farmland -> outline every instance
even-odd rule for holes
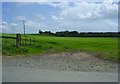
[[[28,34],[25,36],[35,37],[35,45],[27,46],[20,46],[18,49],[15,45],[15,40],[9,39],[7,39],[3,38],[2,41],[2,52],[3,56],[19,56],[17,55],[25,56],[29,56],[29,55],[31,56],[50,53],[54,53],[69,52],[86,52],[92,54],[94,54],[94,56],[99,57],[103,59],[111,60],[113,61],[117,61],[118,57],[118,38],[114,38],[100,37],[99,38],[95,37],[58,37],[45,35],[33,34]],[[15,34],[2,34],[5,36],[11,36],[15,37]]]

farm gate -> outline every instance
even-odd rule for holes
[[[0,36],[0,38],[4,38],[15,39],[16,41],[16,47],[23,46],[28,46],[35,45],[35,37],[25,36],[27,35],[16,34],[16,37],[6,36]]]

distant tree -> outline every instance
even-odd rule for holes
[[[40,30],[39,29],[39,34],[42,34],[44,32]]]
[[[75,37],[78,37],[79,35],[78,31],[71,31],[70,33],[69,31],[69,36],[73,37],[71,36]]]
[[[63,37],[120,37],[120,32],[80,32],[80,33],[77,31],[71,31],[65,30],[67,31],[61,31],[54,33],[50,32],[52,31],[48,31],[42,32],[44,31],[39,30],[39,33],[45,35],[51,35]]]
[[[61,32],[56,32],[55,34],[56,36],[69,37],[75,37],[79,36],[79,35],[78,31],[59,31]]]
[[[45,31],[44,34],[47,35],[53,35],[55,34],[50,31]]]

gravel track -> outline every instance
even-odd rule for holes
[[[2,59],[3,63],[2,61],[3,68],[4,66],[8,66],[25,67],[29,67],[41,69],[46,69],[62,71],[74,71],[91,72],[117,72],[118,70],[118,64],[113,62],[97,58],[92,55],[88,53],[82,52],[78,52],[76,53],[69,53],[53,54],[48,54],[37,56],[33,56],[21,57],[23,56],[15,57],[9,57],[3,56],[3,61]]]

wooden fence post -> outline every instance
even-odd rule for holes
[[[16,34],[16,46],[19,47],[21,42],[20,41],[21,39],[19,38],[21,38],[20,35],[21,34]]]
[[[20,37],[20,47],[22,45],[21,41],[22,39],[21,38],[21,34]]]

